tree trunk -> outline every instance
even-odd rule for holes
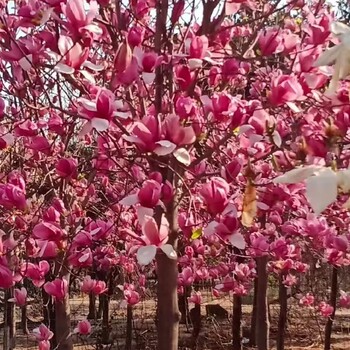
[[[195,304],[194,308],[191,311],[191,321],[193,329],[192,335],[195,341],[196,342],[201,330],[201,305],[199,304]]]
[[[324,350],[330,350],[331,348],[331,340],[332,328],[336,310],[336,302],[338,291],[338,269],[335,267],[333,267],[332,270],[331,290],[330,299],[330,304],[333,308],[333,312],[331,316],[328,319],[325,329],[325,335]]]
[[[252,307],[253,307],[251,319],[249,345],[253,347],[254,346],[256,345],[256,333],[257,313],[257,291],[258,279],[256,278],[255,277],[254,282],[253,299],[253,303]]]
[[[190,319],[189,311],[188,298],[190,295],[190,288],[187,286],[184,287],[184,292],[183,294],[179,294],[178,297],[179,310],[181,314],[180,324],[185,324],[188,330],[188,326],[191,320]]]
[[[178,277],[177,261],[168,258],[163,252],[159,252],[156,257],[158,282],[157,289],[158,304],[157,307],[157,316],[158,320],[157,324],[158,334],[158,350],[178,350],[178,331],[180,316],[178,307],[177,290],[177,275]]]
[[[104,296],[103,295],[99,295],[99,302],[97,314],[97,318],[99,321],[102,317],[103,311],[103,307],[104,303],[103,298]]]
[[[232,326],[232,350],[240,350],[242,349],[241,336],[241,329],[242,307],[242,300],[241,296],[235,295],[233,297],[233,305]]]
[[[73,341],[71,335],[70,303],[69,286],[68,291],[63,300],[59,300],[55,299],[54,303],[55,317],[55,328],[50,328],[55,330],[55,334],[57,350],[73,350]],[[67,264],[65,254],[63,251],[58,258],[57,263],[55,267],[55,273],[54,275],[58,277],[67,281],[67,285],[70,286],[70,273]]]
[[[89,311],[87,317],[88,320],[95,320],[96,318],[96,298],[95,294],[91,293],[89,295]]]
[[[59,301],[55,301],[55,324],[56,334],[57,350],[73,350],[73,343],[72,338],[70,335],[70,329],[71,327],[70,316],[69,293],[63,300]]]
[[[16,331],[16,323],[15,304],[7,300],[13,298],[14,294],[13,288],[11,288],[6,290],[5,294],[4,317],[4,337],[3,350],[10,350],[15,349]]]
[[[110,340],[109,334],[110,336],[109,317],[109,296],[106,294],[103,295],[101,295],[100,302],[102,301],[102,333],[101,338],[102,344],[109,344]]]
[[[268,257],[266,256],[256,258],[257,266],[257,276],[258,280],[257,289],[257,310],[256,321],[257,319],[256,328],[256,344],[258,350],[269,350],[269,329],[268,306],[267,296],[268,278],[267,267]]]
[[[46,326],[51,329],[51,330],[55,330],[56,318],[56,314],[53,302],[52,297],[48,294],[42,288],[43,308],[43,313],[44,321],[43,321]],[[56,348],[57,344],[56,339],[56,332],[54,331],[54,334],[50,341],[51,347],[52,348]]]
[[[280,305],[279,318],[278,324],[277,343],[277,350],[284,350],[284,342],[286,329],[287,317],[287,289],[283,283],[283,275],[280,275],[279,282],[279,301]]]
[[[21,328],[23,332],[23,334],[28,335],[29,333],[28,327],[27,310],[27,305],[24,305],[21,309]]]
[[[133,312],[132,307],[133,306],[129,305],[127,307],[127,324],[126,335],[126,339],[125,350],[131,350],[132,348],[132,329],[133,331],[132,322]]]

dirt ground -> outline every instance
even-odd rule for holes
[[[323,349],[322,345],[325,320],[315,316],[311,311],[294,304],[289,306],[288,324],[285,341],[286,350],[304,350],[308,349],[319,350]],[[155,312],[155,301],[151,299],[143,302],[136,306],[133,312],[133,350],[156,350],[156,330],[154,318]],[[202,328],[196,346],[197,350],[221,350],[231,349],[231,327],[230,320],[215,320],[204,316],[206,308],[202,307]],[[110,333],[111,344],[103,347],[103,349],[117,350],[125,348],[126,319],[126,310],[120,307],[118,301],[112,301],[110,309],[111,324]],[[350,311],[339,310],[336,315],[332,339],[332,350],[350,350]],[[76,349],[83,350],[102,349],[98,346],[101,327],[101,320],[91,321],[93,328],[93,333],[87,337],[80,337],[73,335]],[[73,298],[71,302],[71,315],[73,326],[80,320],[84,319],[88,312],[88,298]],[[16,349],[37,349],[36,342],[31,334],[24,335],[18,322],[16,341]],[[180,325],[180,333],[179,350],[193,350],[193,339],[191,333],[191,329],[187,329],[185,325]],[[30,305],[28,311],[29,322],[28,327],[30,332],[42,322],[40,306],[36,305]],[[271,315],[271,349],[276,349],[275,340],[279,305],[271,305],[270,309]],[[248,305],[243,305],[243,337],[249,337],[249,330],[252,307]],[[221,304],[231,315],[232,303],[227,297],[216,301],[208,299],[204,303]],[[252,349],[244,345],[243,350]],[[2,348],[2,335],[0,341],[0,348]]]

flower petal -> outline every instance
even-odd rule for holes
[[[191,70],[197,69],[202,67],[202,61],[201,59],[193,58],[191,59],[189,59],[188,62],[190,69]]]
[[[167,140],[162,140],[155,143],[158,145],[154,150],[153,152],[158,155],[160,156],[164,156],[170,154],[175,150],[176,146],[175,144]]]
[[[137,259],[139,264],[142,265],[148,265],[154,258],[156,254],[157,249],[156,246],[152,245],[148,245],[150,246],[143,246],[138,249],[137,254]]]
[[[58,72],[64,74],[73,74],[75,71],[75,69],[67,65],[62,63],[58,63],[55,67],[54,69]]]
[[[105,119],[99,118],[93,118],[91,121],[91,123],[92,127],[96,129],[98,131],[104,131],[108,129],[109,125],[109,121]]]
[[[337,174],[330,169],[325,169],[325,170],[316,175],[311,177],[306,180],[306,196],[313,210],[316,214],[320,214],[324,210],[337,199]]]
[[[173,152],[174,157],[181,163],[187,166],[189,166],[191,163],[191,158],[189,152],[184,148],[180,148]]]
[[[152,73],[144,72],[142,74],[143,81],[148,85],[152,84],[155,78],[155,73],[151,72]]]
[[[166,244],[160,247],[160,248],[168,257],[169,258],[174,260],[177,259],[177,254],[172,245],[168,244]]]
[[[245,249],[246,245],[246,242],[243,235],[240,233],[235,233],[229,237],[229,240],[232,245],[237,248],[242,250]]]
[[[283,174],[284,175],[279,176],[273,180],[273,183],[278,184],[276,183],[285,184],[293,184],[301,182],[305,180],[311,176],[316,172],[323,168],[323,167],[319,166],[312,165],[304,167],[296,168]]]
[[[132,194],[125,197],[121,200],[120,199],[119,204],[126,206],[131,206],[137,204],[139,200],[137,194]]]
[[[22,69],[26,71],[29,71],[31,69],[32,65],[32,60],[33,58],[31,54],[26,56],[25,56],[21,58],[18,62]]]

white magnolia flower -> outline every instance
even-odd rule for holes
[[[312,209],[317,215],[323,212],[328,206],[336,201],[338,192],[339,173],[334,172],[331,168],[329,168],[312,165],[294,169],[278,177],[273,180],[274,183],[293,184],[305,181],[306,185],[306,193],[305,195]]]
[[[334,35],[339,38],[340,42],[339,44],[327,50],[321,54],[314,64],[315,67],[324,66],[330,65],[334,63],[334,70],[332,78],[329,86],[325,94],[331,94],[335,92],[338,86],[339,81],[345,78],[350,72],[350,27],[346,26],[346,25],[339,22],[335,22],[331,24],[331,30]]]

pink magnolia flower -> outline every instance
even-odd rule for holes
[[[114,62],[114,68],[116,72],[120,74],[124,72],[131,66],[132,60],[133,57],[131,48],[128,42],[126,42],[119,45]]]
[[[331,23],[335,20],[328,14],[323,14],[323,15],[317,18],[312,18],[311,23],[306,24],[303,29],[308,36],[306,38],[306,42],[315,46],[319,45],[324,43],[330,34],[331,33],[330,28]]]
[[[283,53],[285,54],[289,54],[295,50],[300,41],[300,39],[299,35],[291,33],[291,31],[289,30],[284,30],[282,36],[283,44],[284,48]]]
[[[43,217],[43,218],[45,221],[54,222],[59,222],[60,216],[61,214],[52,206],[51,206],[44,212]]]
[[[200,36],[194,36],[191,41],[189,49],[189,57],[191,58],[200,59],[204,58],[209,46],[209,42],[207,37],[204,35]]]
[[[156,154],[163,149],[160,143],[162,130],[160,119],[152,115],[147,115],[143,117],[141,122],[136,122],[133,126],[131,132],[131,136],[124,135],[123,138],[127,141],[136,144],[139,149],[143,152],[150,152],[154,151]]]
[[[137,194],[140,205],[144,207],[150,208],[154,208],[159,202],[161,195],[161,185],[158,181],[152,180],[148,180],[146,181],[145,181],[142,187]]]
[[[269,244],[267,241],[267,237],[261,234],[257,234],[255,235],[250,237],[251,243],[251,250],[253,255],[256,256],[263,256],[268,254],[269,248]]]
[[[200,194],[206,202],[207,208],[210,213],[215,214],[221,213],[225,208],[228,203],[228,196],[230,188],[227,182],[223,179],[219,177],[214,177],[214,178],[202,186],[200,190]]]
[[[300,304],[300,305],[304,306],[308,306],[309,307],[313,305],[315,300],[315,299],[313,295],[309,293],[306,294],[306,295],[301,298],[299,302]]]
[[[124,298],[126,301],[128,305],[135,305],[139,303],[141,299],[140,296],[140,294],[134,290],[130,288],[128,288],[124,290]]]
[[[163,59],[162,56],[158,56],[156,53],[152,52],[144,52],[138,47],[136,47],[133,53],[137,60],[139,69],[141,72],[142,78],[146,85],[147,84],[152,84],[155,78],[155,70],[161,63]]]
[[[7,262],[4,257],[0,257],[0,288],[2,288],[6,289],[12,287],[12,286],[14,283],[13,275],[11,270],[9,268]]]
[[[42,324],[37,328],[33,329],[33,333],[36,339],[37,340],[41,342],[51,340],[54,334],[49,328],[48,328],[43,324]]]
[[[45,45],[33,36],[28,35],[15,42],[13,41],[10,42],[10,51],[3,51],[0,53],[0,57],[5,60],[11,62],[17,62],[24,71],[28,71],[32,69],[32,67],[40,65],[40,59],[44,53]]]
[[[229,183],[230,183],[238,178],[237,177],[240,172],[242,168],[242,163],[239,159],[235,159],[229,163],[224,167],[222,168],[221,173],[222,178],[223,178]]]
[[[323,301],[318,306],[318,308],[322,316],[327,318],[331,316],[333,314],[334,310],[334,308],[330,305],[327,303]]]
[[[90,1],[89,4],[84,0],[68,0],[65,4],[61,4],[62,11],[68,21],[65,24],[67,28],[76,40],[77,39],[86,32],[91,33],[98,35],[102,34],[101,29],[93,22],[94,18],[98,15],[98,6],[96,1]]]
[[[196,136],[192,126],[187,126],[185,127],[181,125],[180,116],[173,114],[169,114],[165,119],[164,123],[164,127],[166,134],[166,138],[173,142],[177,146],[189,145],[195,142]]]
[[[34,226],[33,231],[33,237],[38,239],[58,242],[59,241],[64,237],[64,233],[62,229],[57,224],[44,221]]]
[[[84,48],[78,43],[74,43],[72,39],[67,36],[61,35],[58,41],[58,47],[62,58],[55,68],[60,72],[66,74],[74,74],[75,70],[79,70],[88,57],[89,53],[89,48]]]
[[[48,140],[45,136],[35,136],[31,138],[26,142],[26,145],[28,148],[33,150],[33,151],[42,153],[46,155],[49,155],[51,152],[51,146]]]
[[[76,159],[72,158],[61,158],[57,163],[55,167],[58,175],[63,178],[69,179],[74,178],[74,180],[77,176],[77,167],[78,163]]]
[[[91,327],[92,329],[90,322],[87,320],[82,320],[84,321],[79,321],[77,326],[74,330],[74,333],[79,333],[81,335],[87,335],[91,333]]]
[[[63,300],[67,294],[68,292],[68,284],[67,280],[63,279],[56,278],[54,281],[45,283],[44,288],[45,291],[50,295],[54,297],[58,300]]]
[[[270,102],[274,105],[281,106],[279,105],[287,104],[293,110],[298,111],[298,108],[292,103],[301,99],[304,94],[302,87],[295,76],[287,75],[280,75],[272,79],[271,85]]]
[[[52,132],[62,135],[64,131],[63,121],[61,117],[57,114],[53,112],[51,112],[49,121],[48,122],[48,129]]]
[[[21,307],[25,305],[26,304],[27,294],[27,290],[23,287],[20,289],[15,288],[14,291],[14,298],[9,299],[10,302],[14,302],[17,306]]]
[[[254,269],[250,268],[248,264],[246,264],[240,263],[235,266],[234,274],[238,280],[243,281],[248,280],[253,275]]]
[[[17,208],[21,210],[25,209],[26,205],[26,201],[25,192],[19,187],[12,184],[0,184],[0,207],[2,206],[7,209]]]
[[[283,277],[283,284],[288,287],[290,287],[296,284],[297,282],[297,277],[293,275],[289,274],[287,274],[287,275]]]
[[[187,91],[192,84],[194,79],[194,73],[191,72],[189,67],[186,65],[176,65],[175,70],[175,76],[176,82],[179,86],[182,91]]]
[[[172,245],[166,243],[168,239],[168,231],[169,225],[167,221],[163,215],[161,223],[160,228],[159,228],[154,218],[146,215],[141,219],[142,230],[143,236],[141,237],[144,242],[145,246],[140,247],[137,252],[137,258],[138,262],[142,265],[148,265],[155,257],[158,247],[171,259],[177,259],[177,255]]]
[[[48,262],[44,260],[40,261],[38,265],[29,262],[27,263],[23,263],[21,267],[21,273],[25,276],[31,279],[34,285],[38,287],[40,287],[44,284],[46,275],[49,271],[50,270],[50,266]]]
[[[175,107],[175,111],[176,113],[180,118],[182,120],[189,118],[195,114],[196,112],[196,105],[194,100],[190,97],[181,96],[176,99]]]
[[[28,137],[37,135],[39,131],[37,124],[29,120],[25,120],[25,121],[16,124],[14,132],[17,137],[21,136],[26,136]]]
[[[188,301],[193,303],[196,304],[200,304],[202,303],[202,299],[201,292],[199,291],[196,292],[196,291],[191,294],[191,295],[188,299]]]
[[[176,24],[178,20],[179,20],[183,13],[185,4],[185,0],[177,0],[174,4],[173,9],[171,15],[171,21],[172,25]]]
[[[341,308],[350,308],[350,295],[347,293],[341,290],[340,293],[339,304]]]
[[[263,30],[259,33],[258,42],[259,47],[263,56],[267,56],[278,53],[282,52],[284,48],[283,46],[281,32],[280,34],[280,29],[275,27],[270,27]]]
[[[180,286],[190,286],[194,281],[194,275],[193,271],[191,267],[184,267],[182,271],[178,276],[178,282]]]
[[[99,295],[105,293],[107,290],[106,284],[104,281],[96,280],[92,279],[90,276],[86,276],[83,281],[81,285],[81,292],[88,294],[91,293],[95,295]]]
[[[129,29],[127,38],[127,42],[133,47],[139,46],[142,42],[144,38],[145,31],[143,27],[135,25]]]
[[[49,340],[44,340],[39,342],[39,347],[38,345],[39,350],[50,350],[51,346],[51,345]]]
[[[211,113],[216,121],[227,121],[231,120],[235,113],[237,109],[238,103],[233,97],[223,91],[222,93],[215,93],[211,99],[207,96],[202,96],[201,99],[207,113]]]
[[[93,257],[92,252],[90,248],[87,248],[83,249],[72,249],[69,253],[68,260],[71,265],[75,267],[83,268],[84,267],[88,267],[92,266],[93,262]]]
[[[20,27],[29,27],[40,26],[46,23],[49,19],[54,8],[47,8],[43,6],[43,4],[34,0],[28,0],[26,4],[20,7],[18,11],[18,16],[22,17],[16,25]]]

